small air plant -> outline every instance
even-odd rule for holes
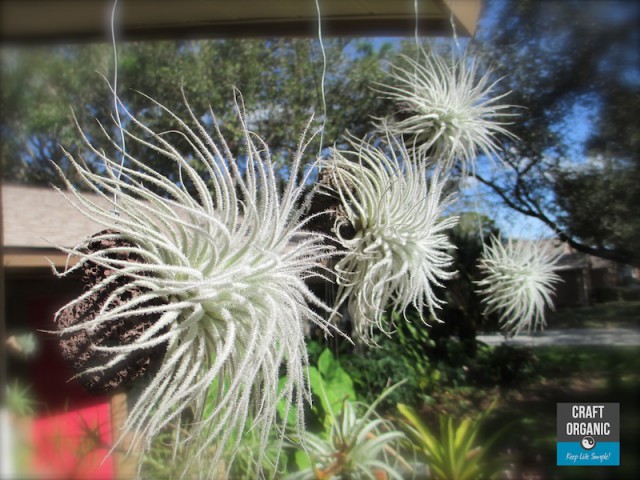
[[[300,201],[304,183],[296,184],[305,143],[304,137],[292,160],[290,179],[281,193],[267,144],[247,130],[241,98],[237,109],[244,139],[243,161],[246,168],[241,172],[211,113],[214,135],[210,136],[187,103],[189,118],[183,121],[161,104],[153,103],[180,127],[169,132],[155,132],[128,113],[127,138],[153,156],[173,161],[180,181],[176,183],[127,153],[122,167],[83,135],[91,154],[105,163],[104,172],[94,172],[84,162],[66,154],[84,185],[104,199],[108,206],[100,206],[65,180],[69,193],[64,193],[80,212],[100,222],[107,229],[115,229],[129,244],[90,252],[80,246],[66,251],[80,262],[59,274],[67,276],[89,262],[102,266],[112,272],[65,307],[75,306],[96,291],[126,278],[88,320],[62,329],[62,334],[94,330],[124,319],[134,324],[147,315],[158,315],[152,325],[128,344],[94,345],[94,349],[114,355],[108,363],[87,369],[83,376],[126,362],[138,352],[162,345],[166,351],[157,370],[137,399],[127,418],[125,430],[132,433],[133,443],[147,450],[155,437],[169,429],[174,432],[175,449],[188,452],[185,470],[206,452],[208,471],[199,472],[200,478],[213,477],[223,454],[230,463],[247,424],[265,446],[274,430],[283,433],[275,408],[281,400],[296,407],[298,429],[303,429],[303,402],[311,397],[306,379],[307,355],[304,336],[306,322],[311,321],[327,332],[329,326],[311,307],[324,307],[305,284],[330,253],[320,235],[304,231]],[[121,302],[120,294],[130,288],[138,289],[138,294]],[[130,261],[114,254],[127,252],[144,261]],[[207,396],[216,397],[215,409],[207,408]],[[104,132],[111,145],[122,153],[118,143]],[[189,152],[179,152],[174,144],[188,145]],[[279,373],[287,371],[286,382],[279,385]]]
[[[399,453],[400,443],[406,439],[404,433],[395,429],[392,423],[378,416],[375,409],[391,392],[404,382],[401,382],[384,391],[365,411],[360,417],[358,413],[358,404],[345,400],[339,413],[330,412],[331,420],[330,430],[321,436],[306,431],[298,439],[300,445],[304,445],[310,461],[310,466],[286,477],[287,480],[306,480],[329,479],[341,480],[380,479],[403,479],[402,470],[412,470],[410,466]]]
[[[526,329],[529,333],[545,326],[545,306],[553,308],[552,296],[554,284],[561,280],[555,272],[562,251],[548,242],[538,241],[514,241],[510,238],[505,244],[500,238],[493,236],[489,245],[485,250],[479,264],[479,268],[484,273],[484,278],[478,282],[479,292],[482,296],[486,314],[498,313],[503,330],[514,335]]]
[[[467,56],[448,62],[441,56],[431,51],[427,53],[421,49],[419,61],[402,55],[404,66],[391,65],[391,83],[379,85],[379,92],[398,103],[397,117],[403,118],[383,121],[385,127],[395,134],[411,137],[416,148],[424,155],[428,155],[433,162],[440,162],[447,171],[458,162],[463,173],[475,171],[475,160],[479,152],[488,156],[495,155],[498,149],[498,135],[513,137],[504,127],[508,118],[513,115],[506,112],[512,106],[498,103],[505,95],[491,96],[497,82],[489,83],[490,71],[479,77],[477,61]]]
[[[444,218],[443,214],[450,201],[450,197],[442,197],[446,179],[437,172],[427,179],[425,160],[417,152],[410,153],[402,143],[388,135],[386,146],[375,147],[366,141],[351,140],[352,151],[335,151],[332,158],[323,165],[333,174],[336,193],[342,203],[343,215],[336,220],[334,231],[343,255],[336,265],[338,289],[336,310],[345,300],[354,326],[354,337],[372,345],[376,329],[390,335],[393,325],[385,325],[383,313],[388,305],[398,311],[404,311],[412,304],[421,313],[426,306],[434,318],[443,301],[436,297],[434,288],[454,275],[446,269],[453,263],[448,250],[452,247],[445,232],[456,224],[457,217]],[[346,237],[340,233],[345,230],[355,233]]]

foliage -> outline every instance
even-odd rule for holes
[[[476,357],[469,367],[468,375],[469,383],[476,385],[508,387],[516,387],[530,382],[537,378],[539,362],[537,357],[529,348],[504,344],[494,347],[483,346],[479,349]]]
[[[437,344],[455,335],[463,345],[467,356],[474,357],[476,347],[476,333],[478,328],[483,328],[488,324],[497,323],[497,316],[487,313],[481,304],[481,298],[474,283],[480,279],[479,261],[485,248],[492,235],[498,235],[499,231],[492,219],[479,213],[471,211],[466,211],[459,214],[460,222],[447,232],[454,249],[451,253],[453,260],[452,269],[456,272],[455,276],[446,283],[444,290],[444,296],[446,301],[441,314],[444,324],[434,324],[430,331],[430,335]]]
[[[19,416],[31,416],[36,410],[37,402],[31,391],[31,387],[21,385],[17,380],[10,384],[5,385],[7,406],[10,411]]]
[[[561,212],[558,217],[570,232],[589,244],[601,247],[612,247],[628,256],[635,262],[640,262],[638,251],[640,247],[640,217],[629,213],[629,205],[640,205],[640,159],[624,161],[606,157],[591,165],[580,168],[568,168],[557,172],[553,187]]]
[[[635,213],[639,189],[637,120],[639,116],[640,64],[637,60],[637,25],[640,18],[640,5],[636,2],[541,2],[534,0],[503,1],[495,0],[489,3],[472,47],[493,66],[496,78],[504,78],[497,86],[498,92],[511,92],[510,103],[521,106],[518,119],[509,129],[518,140],[507,139],[499,156],[507,169],[476,170],[476,177],[499,197],[500,201],[516,211],[542,221],[561,239],[579,251],[624,263],[638,263],[638,224]]]
[[[359,417],[356,403],[345,400],[339,413],[330,412],[331,422],[324,434],[317,435],[306,431],[297,438],[299,444],[304,446],[309,457],[307,462],[301,461],[303,465],[308,462],[307,466],[299,471],[288,476],[287,480],[309,480],[329,478],[355,480],[377,478],[402,479],[401,474],[398,469],[398,463],[404,463],[398,452],[399,443],[404,437],[403,433],[394,429],[392,424],[376,415],[375,409],[388,393],[398,386],[397,385],[384,392]]]
[[[408,429],[415,446],[425,458],[433,478],[440,480],[470,480],[495,478],[505,470],[506,464],[502,459],[490,459],[490,448],[503,432],[498,432],[480,443],[479,436],[485,417],[481,416],[475,419],[465,418],[457,423],[452,417],[441,415],[439,419],[439,434],[432,433],[412,408],[404,404],[399,404],[398,409],[406,421]]]
[[[289,461],[286,451],[282,450],[282,440],[274,432],[270,432],[266,443],[259,437],[256,430],[243,431],[239,438],[234,437],[225,445],[208,445],[207,437],[204,433],[190,443],[175,444],[175,437],[178,423],[171,423],[163,432],[156,436],[142,458],[141,478],[156,478],[160,479],[181,478],[200,480],[205,472],[211,468],[211,460],[217,453],[216,448],[223,448],[221,459],[214,468],[213,476],[217,479],[244,480],[254,480],[258,478],[280,478],[286,471]],[[211,391],[206,400],[206,410],[214,412],[217,402],[216,396]],[[195,461],[191,461],[189,450],[195,448],[199,451],[201,446],[206,447]],[[182,414],[190,418],[196,413],[191,409]]]
[[[34,333],[25,333],[21,334],[13,335],[6,341],[12,344],[13,348],[25,358],[31,357],[37,352],[39,347],[37,339]]]
[[[76,112],[80,122],[87,123],[96,115],[103,114],[105,118],[113,103],[109,99],[108,88],[96,88],[97,71],[104,71],[108,68],[109,50],[106,45],[88,45],[80,47],[35,48],[13,49],[3,47],[1,51],[2,118],[0,126],[0,152],[2,156],[3,180],[35,184],[60,183],[54,165],[64,170],[74,180],[73,169],[59,146],[64,144],[70,153],[77,154],[82,143],[78,138],[77,131],[70,117],[71,105],[90,107]]]
[[[421,402],[423,393],[435,384],[440,375],[436,369],[428,369],[429,363],[427,356],[423,358],[416,364],[412,364],[409,360],[409,356],[402,355],[401,348],[392,348],[393,343],[380,339],[380,347],[356,354],[343,355],[340,360],[352,377],[357,394],[366,402],[373,402],[379,392],[391,385],[400,381],[405,380],[402,388],[394,391],[380,403],[380,409],[387,412],[398,402],[402,400],[414,403]],[[424,375],[419,372],[427,370]]]
[[[328,428],[332,420],[331,416],[332,412],[338,412],[345,401],[358,401],[352,378],[335,357],[330,349],[325,348],[315,361],[311,360],[308,369],[308,378],[313,400],[310,410],[305,416],[308,428]],[[282,400],[278,406],[278,412],[282,418],[286,414],[287,404]],[[291,410],[287,419],[289,426],[295,426],[295,413]],[[286,381],[286,377],[282,377],[281,382]]]
[[[378,347],[340,356],[340,361],[351,375],[357,392],[360,397],[370,402],[374,401],[377,393],[397,382],[404,381],[403,387],[393,392],[381,402],[380,409],[388,411],[400,401],[417,404],[428,400],[435,391],[449,385],[462,385],[467,382],[468,368],[474,361],[464,344],[450,336],[450,331],[438,332],[440,327],[448,324],[437,324],[432,327],[424,326],[417,315],[409,312],[405,321],[399,321],[401,317],[398,313],[393,312],[398,326],[391,337],[380,335],[376,340]]]
[[[167,118],[158,107],[151,107],[137,91],[149,93],[161,103],[170,104],[183,89],[194,111],[206,113],[211,105],[232,153],[237,154],[243,143],[242,129],[235,120],[232,87],[238,88],[252,109],[248,122],[251,130],[260,130],[266,143],[270,145],[278,174],[288,171],[287,158],[297,147],[299,133],[305,129],[311,115],[315,113],[314,129],[320,125],[322,114],[320,95],[320,79],[321,51],[312,39],[237,39],[188,41],[130,42],[119,45],[119,94],[123,104],[151,129],[164,132],[179,127],[177,120]],[[62,145],[75,157],[81,146],[69,112],[71,107],[90,139],[101,135],[99,126],[90,120],[94,118],[108,118],[113,106],[110,89],[100,75],[111,78],[111,48],[106,45],[66,45],[53,47],[3,48],[1,53],[2,119],[0,132],[2,136],[3,179],[16,182],[61,185],[53,164],[58,166],[74,181],[74,170],[58,145]],[[325,39],[326,56],[332,60],[327,67],[325,91],[331,120],[325,124],[324,142],[327,146],[339,141],[346,130],[359,137],[369,130],[369,115],[385,116],[388,103],[369,88],[370,82],[382,79],[385,74],[379,64],[391,53],[388,46],[376,49],[366,40]],[[126,149],[135,157],[144,159],[146,165],[175,181],[179,180],[171,162],[160,156],[148,155],[142,146],[132,142]],[[319,135],[302,159],[301,173],[315,161],[318,150]],[[187,108],[177,105],[175,112],[180,119],[188,116]],[[118,139],[116,126],[108,121],[104,127]],[[192,158],[194,169],[204,168],[197,158]],[[90,165],[97,161],[96,156],[87,155],[85,159]],[[175,139],[177,146],[184,147],[186,142]]]

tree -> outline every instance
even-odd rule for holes
[[[105,69],[104,61],[108,58],[108,51],[101,46],[90,45],[82,47],[48,48],[33,48],[21,50],[2,49],[2,121],[0,130],[3,179],[22,183],[45,184],[57,177],[52,161],[73,178],[64,155],[58,145],[63,144],[71,153],[76,153],[81,140],[71,121],[71,105],[88,105],[91,109],[78,109],[76,113],[80,122],[87,123],[92,115],[104,112],[104,108],[95,110],[103,106],[108,109],[109,101],[106,89],[95,88],[96,71]],[[91,82],[89,76],[95,76]]]
[[[640,217],[633,212],[632,206],[640,205],[640,165],[604,158],[598,163],[575,170],[566,169],[557,173],[554,184],[554,192],[557,197],[558,204],[564,213],[560,214],[558,218],[567,229],[579,238],[601,250],[611,246],[618,252],[631,258],[637,257],[640,244]]]
[[[636,219],[637,200],[640,196],[637,120],[640,116],[640,65],[638,61],[637,26],[640,16],[640,6],[634,2],[539,2],[528,0],[509,2],[494,0],[490,5],[479,35],[473,44],[495,69],[496,77],[505,76],[497,87],[510,92],[509,102],[523,108],[513,108],[519,115],[509,129],[519,137],[516,141],[506,140],[501,159],[506,168],[485,169],[477,173],[477,178],[514,210],[542,221],[561,239],[579,251],[624,263],[638,264],[640,260],[640,224]],[[576,147],[581,135],[585,136],[584,148]]]
[[[294,150],[311,115],[315,114],[312,131],[320,128],[323,118],[320,90],[321,55],[316,42],[305,39],[231,40],[126,43],[119,46],[119,94],[125,107],[149,127],[158,131],[169,131],[175,126],[170,117],[138,91],[150,96],[184,118],[188,116],[181,91],[196,115],[201,115],[210,126],[214,119],[207,115],[210,106],[233,151],[241,138],[239,126],[235,117],[233,86],[242,93],[250,127],[258,132],[270,146],[282,169],[286,169],[285,157]],[[117,143],[120,135],[113,122],[113,101],[107,83],[96,71],[111,80],[112,52],[108,46],[84,45],[2,51],[2,98],[4,115],[2,121],[4,180],[43,184],[58,182],[50,160],[69,173],[60,144],[74,154],[78,152],[80,137],[71,120],[71,107],[89,138],[98,138],[101,134],[93,117],[99,118]],[[388,102],[380,98],[369,86],[384,75],[379,63],[390,54],[389,46],[376,50],[367,41],[325,40],[328,59],[325,89],[329,121],[325,124],[324,147],[332,145],[348,130],[355,135],[364,135],[370,128],[370,115],[384,116]],[[144,160],[150,166],[165,174],[174,170],[167,162],[131,145],[126,152]],[[314,145],[308,148],[305,160],[309,165],[318,153],[320,136],[316,136]],[[116,155],[115,147],[110,153]]]

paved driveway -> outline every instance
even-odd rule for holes
[[[478,335],[477,339],[490,345],[498,345],[506,342],[512,345],[538,346],[555,345],[579,345],[592,346],[596,345],[607,346],[640,346],[640,328],[614,328],[608,329],[603,328],[599,329],[576,329],[546,330],[541,332],[537,332],[532,336],[522,334],[505,340],[504,336],[498,334]]]

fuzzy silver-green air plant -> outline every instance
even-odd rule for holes
[[[387,145],[376,147],[365,141],[351,140],[352,151],[336,151],[324,166],[332,172],[345,215],[337,220],[334,229],[344,254],[335,267],[338,285],[337,306],[348,301],[348,310],[354,326],[354,336],[368,343],[373,343],[373,335],[378,330],[390,335],[393,326],[385,324],[383,313],[388,305],[401,312],[413,304],[420,313],[426,306],[434,318],[443,301],[437,298],[433,288],[454,275],[448,269],[453,261],[448,251],[452,247],[445,232],[456,224],[457,217],[442,217],[451,198],[443,195],[445,180],[437,171],[428,179],[425,159],[415,152],[410,153],[403,144],[392,137],[387,135]],[[356,231],[353,237],[342,236],[340,232],[345,225]]]
[[[459,161],[462,172],[475,171],[475,158],[480,153],[491,156],[496,154],[498,147],[497,135],[513,136],[504,127],[506,119],[513,115],[504,112],[512,106],[498,103],[505,95],[491,96],[497,82],[490,83],[489,73],[479,76],[476,60],[467,56],[448,62],[441,56],[433,52],[427,53],[420,49],[419,61],[402,55],[403,65],[393,65],[391,69],[391,83],[378,86],[382,94],[398,103],[398,114],[402,119],[383,122],[393,133],[411,138],[419,152],[430,156],[432,161],[441,163],[447,171]]]
[[[61,274],[69,275],[90,260],[115,272],[91,290],[99,289],[123,276],[130,282],[114,292],[94,319],[66,329],[62,334],[94,328],[122,318],[135,320],[141,314],[160,313],[159,320],[131,344],[95,347],[116,355],[109,364],[93,368],[87,374],[125,361],[132,352],[166,343],[166,353],[158,370],[141,393],[127,418],[125,430],[133,433],[134,443],[148,449],[154,437],[174,424],[176,448],[192,441],[198,448],[180,448],[189,453],[187,464],[207,452],[217,452],[208,458],[209,471],[200,472],[201,478],[213,476],[227,441],[242,438],[242,432],[248,425],[265,446],[273,429],[283,432],[276,417],[276,405],[283,399],[298,412],[298,428],[303,429],[303,403],[310,395],[306,378],[307,355],[304,337],[305,325],[309,320],[327,331],[328,325],[311,307],[324,307],[306,286],[305,279],[317,274],[317,268],[330,253],[319,235],[304,231],[300,207],[304,182],[296,183],[305,142],[304,137],[292,160],[289,181],[281,193],[268,146],[246,127],[243,108],[237,107],[245,145],[240,159],[246,164],[242,173],[213,119],[212,136],[187,105],[189,118],[182,120],[164,106],[153,103],[180,128],[169,132],[154,132],[128,113],[127,141],[144,149],[146,156],[171,160],[180,181],[176,183],[127,153],[123,167],[84,137],[91,154],[105,162],[105,172],[96,172],[79,159],[66,154],[85,187],[102,197],[108,206],[99,205],[67,182],[68,196],[80,212],[108,228],[116,229],[137,248],[126,248],[144,259],[143,263],[118,260],[109,250],[88,255],[79,247],[67,251],[81,261]],[[115,296],[130,286],[140,287],[144,293],[121,304],[113,303]],[[207,412],[205,401],[212,388],[217,399],[215,408]],[[190,421],[181,414],[188,408],[196,413]],[[279,373],[286,371],[286,382],[279,387]],[[121,152],[119,145],[105,133],[111,146]],[[179,142],[189,148],[185,154],[175,147]],[[148,306],[155,299],[163,299],[162,306]],[[70,304],[80,302],[92,292],[86,292]],[[122,180],[115,174],[121,168]]]
[[[514,334],[524,330],[530,332],[545,326],[545,306],[553,307],[552,296],[555,284],[561,279],[555,272],[562,251],[549,242],[539,241],[514,241],[510,238],[505,244],[501,239],[493,236],[479,263],[479,267],[485,277],[477,282],[487,314],[494,312],[498,314],[503,329]]]

